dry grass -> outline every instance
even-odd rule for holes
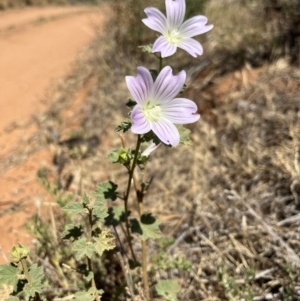
[[[152,279],[167,278],[179,278],[182,288],[179,300],[300,300],[300,246],[299,242],[300,210],[300,76],[299,69],[292,65],[290,59],[295,48],[289,47],[280,60],[271,54],[276,50],[286,48],[280,44],[277,48],[271,43],[283,34],[285,29],[264,32],[268,37],[261,35],[261,28],[266,28],[277,21],[264,22],[265,6],[259,6],[256,1],[243,3],[236,0],[227,1],[232,9],[240,14],[234,14],[216,1],[212,0],[208,4],[206,13],[215,25],[215,29],[208,37],[207,46],[212,51],[206,57],[196,61],[188,68],[189,80],[185,95],[198,103],[202,118],[200,122],[192,126],[193,147],[178,146],[175,150],[161,147],[156,150],[147,169],[148,179],[154,178],[144,206],[161,219],[163,232],[175,239],[165,250],[172,259],[184,254],[192,263],[192,268],[185,271],[172,268],[163,273],[150,264]],[[79,193],[83,190],[92,191],[98,182],[108,179],[118,182],[121,191],[125,184],[124,171],[118,167],[112,167],[107,163],[106,156],[114,147],[120,146],[120,139],[112,130],[126,115],[125,103],[128,95],[124,80],[124,57],[111,59],[110,50],[117,44],[103,43],[103,37],[85,53],[85,58],[76,71],[61,87],[55,96],[55,104],[46,115],[38,119],[43,133],[54,150],[54,161],[57,167],[56,181],[60,182],[60,186]],[[260,56],[260,70],[252,69],[245,61],[256,61],[257,51],[251,51],[261,45],[270,49],[268,57]],[[235,55],[241,48],[246,53],[237,70]],[[278,1],[284,11],[279,12],[277,24],[286,13],[285,1]],[[157,244],[151,243],[149,261],[158,251]],[[131,60],[125,67],[134,71],[136,58]],[[77,120],[66,116],[70,106]],[[125,136],[130,146],[133,142],[130,133]],[[71,174],[73,180],[70,185],[64,184]],[[77,105],[72,107],[73,99],[81,99]],[[109,49],[104,53],[103,45]],[[294,16],[292,11],[290,26]]]

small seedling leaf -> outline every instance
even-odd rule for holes
[[[177,301],[177,294],[180,290],[180,286],[177,281],[178,280],[160,280],[155,287],[158,294],[163,297],[166,301]]]

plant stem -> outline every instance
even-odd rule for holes
[[[130,227],[128,217],[128,203],[131,186],[132,181],[134,174],[134,170],[136,166],[139,150],[141,143],[141,137],[139,134],[138,137],[135,152],[133,161],[129,169],[129,174],[127,188],[126,193],[124,199],[125,217],[125,221],[127,232],[127,238],[128,242],[134,261],[137,261],[133,250],[132,243],[130,237]]]
[[[92,210],[89,210],[88,216],[89,218],[89,228],[90,232],[88,236],[88,242],[91,242],[92,238],[93,219],[92,216]],[[95,290],[96,291],[95,296],[96,301],[100,301],[100,299],[96,285],[94,277],[94,274],[91,280],[91,284],[92,286]],[[88,256],[87,259],[87,263],[89,272],[93,272],[92,263],[91,259]]]
[[[159,60],[159,73],[162,69],[162,67],[163,59],[160,55]]]
[[[143,278],[143,282],[146,300],[149,301],[150,301],[149,284],[148,280],[147,265],[147,246],[146,241],[142,240],[141,242],[142,246],[142,266]],[[138,208],[140,219],[143,214],[143,205],[142,200],[143,202],[143,197],[142,195],[140,200],[138,200]]]
[[[26,278],[29,284],[31,284],[32,283],[29,273],[27,265],[26,260],[25,258],[22,258],[21,261],[22,268]],[[35,292],[34,300],[39,300],[37,301],[41,300],[40,296],[38,292]]]

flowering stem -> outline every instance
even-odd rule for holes
[[[159,73],[162,69],[163,61],[163,59],[160,55],[159,60]]]
[[[128,242],[134,261],[137,261],[133,250],[132,243],[130,237],[131,237],[130,233],[130,229],[128,217],[128,204],[129,196],[132,180],[134,176],[134,170],[136,166],[139,150],[141,143],[141,138],[139,134],[138,136],[137,143],[136,147],[133,161],[129,169],[129,175],[127,188],[126,193],[124,199],[125,217],[125,221],[127,233],[127,238]]]

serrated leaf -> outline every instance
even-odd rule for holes
[[[30,282],[31,283],[27,283],[24,287],[24,292],[28,295],[34,297],[35,295],[35,293],[41,293],[44,285],[42,283],[44,275],[43,269],[42,267],[38,267],[37,264],[33,264],[30,268],[29,272]]]
[[[82,198],[83,198],[83,203],[85,204],[89,204],[91,200],[91,199],[86,193],[85,191]]]
[[[98,200],[106,200],[110,199],[114,201],[115,200],[117,199],[117,191],[118,185],[117,185],[111,181],[107,182],[103,182],[99,184],[96,190],[96,196]]]
[[[142,52],[150,54],[151,52],[152,54],[152,50],[153,44],[146,44],[148,45],[144,45],[138,46],[139,50],[140,48]]]
[[[84,207],[82,203],[76,202],[77,203],[74,202],[70,203],[63,207],[63,211],[64,210],[74,215],[80,214],[84,214],[86,213],[86,209]]]
[[[99,256],[101,256],[105,250],[115,249],[115,239],[114,235],[109,231],[111,230],[107,228],[103,228],[101,233],[98,237],[94,237],[93,239],[95,242],[95,248]]]
[[[116,127],[115,128],[115,132],[119,132],[122,131],[124,133],[128,131],[131,127],[132,126],[132,122],[131,120],[127,118],[127,119],[121,122],[121,124]],[[136,102],[135,103],[136,105]]]
[[[162,236],[159,227],[160,222],[151,215],[153,214],[146,214],[142,215],[140,223],[137,219],[132,219],[131,222],[131,229],[133,233],[137,233],[140,234],[142,240],[147,240],[148,238],[157,239],[161,237]]]
[[[66,240],[70,240],[73,241],[78,239],[83,233],[82,225],[67,224],[64,231],[62,234],[62,239]]]
[[[178,280],[162,280],[158,282],[155,287],[158,294],[164,298],[165,298],[166,301],[177,301],[177,294],[180,290],[180,286],[177,281]]]
[[[176,125],[177,128],[179,132],[180,136],[180,143],[182,144],[191,146],[192,145],[192,141],[190,140],[189,135],[191,131],[183,126],[184,125]]]
[[[0,285],[4,284],[8,285],[12,285],[14,288],[17,284],[19,279],[18,276],[18,268],[12,265],[6,264],[4,265],[0,265]]]
[[[75,256],[77,260],[79,260],[86,256],[90,258],[92,257],[92,255],[96,252],[94,244],[90,242],[89,241],[88,243],[86,238],[81,238],[74,243],[72,249],[75,253]]]
[[[108,210],[108,215],[105,220],[105,225],[108,226],[112,226],[116,227],[120,222],[124,222],[125,221],[125,217],[124,206],[113,206],[115,207],[110,207]]]
[[[102,221],[106,220],[105,219],[108,215],[108,211],[107,207],[103,202],[102,200],[96,200],[92,207],[92,215],[98,218],[98,220]]]

